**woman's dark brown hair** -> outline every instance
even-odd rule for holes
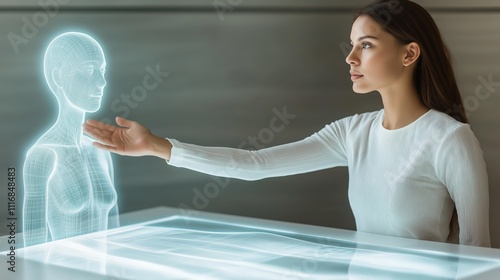
[[[418,44],[421,50],[420,58],[418,59],[414,75],[414,82],[418,92],[422,101],[427,107],[440,111],[449,115],[458,121],[465,123],[469,123],[467,119],[451,62],[451,55],[442,38],[437,26],[429,13],[421,6],[411,1],[405,0],[379,0],[361,8],[355,12],[355,19],[361,15],[365,15],[369,16],[377,22],[387,32],[391,34],[402,44],[407,44],[414,42]]]
[[[359,9],[355,13],[355,19],[363,15],[369,16],[379,24],[383,30],[393,35],[400,43],[405,45],[414,42],[420,46],[421,53],[416,66],[414,76],[414,82],[422,102],[429,108],[445,113],[464,124],[468,122],[452,66],[450,53],[443,40],[437,26],[429,13],[422,6],[407,0],[378,0]],[[455,208],[450,224],[450,231],[447,242],[456,242],[459,229],[456,210]]]

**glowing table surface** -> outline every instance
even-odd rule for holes
[[[1,279],[225,279],[500,279],[500,250],[408,239],[315,226],[204,212],[198,212],[194,215],[184,215],[178,208],[158,207],[126,214],[121,218],[123,226],[103,232],[99,232],[38,245],[16,251],[16,273],[11,272],[4,268],[0,272]],[[0,257],[4,267],[6,260],[6,252],[2,252]]]

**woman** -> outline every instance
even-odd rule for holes
[[[420,6],[410,1],[376,1],[357,11],[351,32],[352,49],[345,61],[349,65],[354,92],[362,94],[377,90],[382,98],[384,108],[378,111],[355,115],[335,121],[311,136],[300,141],[255,151],[216,147],[203,147],[158,137],[136,122],[117,117],[117,127],[90,120],[84,126],[84,131],[99,141],[95,146],[118,154],[135,156],[152,155],[166,159],[169,164],[209,174],[251,180],[302,173],[339,166],[349,166],[349,199],[359,231],[426,240],[456,242],[463,244],[490,247],[488,181],[485,164],[480,146],[467,121],[450,60],[450,55],[431,16]]]
[[[48,86],[57,99],[59,107],[58,119],[52,127],[40,137],[27,153],[23,171],[24,184],[23,229],[24,245],[29,246],[50,241],[84,234],[118,226],[117,199],[114,185],[112,161],[109,152],[93,149],[90,138],[83,135],[81,124],[84,120],[86,112],[96,112],[100,107],[103,91],[105,85],[104,72],[106,64],[105,57],[101,47],[92,37],[82,33],[68,32],[58,36],[49,44],[44,57],[44,72]]]

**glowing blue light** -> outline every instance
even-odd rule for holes
[[[39,262],[56,267],[63,267],[77,271],[83,271],[118,279],[317,279],[461,279],[499,267],[499,263],[491,259],[478,259],[445,254],[426,253],[383,246],[367,245],[331,238],[319,239],[315,236],[287,231],[276,231],[270,228],[240,225],[205,219],[196,219],[179,216],[174,216],[110,230],[66,239],[30,247],[25,253],[24,249],[18,253],[27,261]]]
[[[109,153],[93,147],[91,139],[83,135],[82,128],[86,113],[95,112],[100,108],[106,82],[104,75],[106,64],[105,57],[101,47],[96,40],[84,33],[69,32],[60,35],[51,41],[46,50],[44,58],[44,76],[50,90],[57,100],[59,109],[58,117],[54,125],[40,137],[27,153],[23,168],[24,192],[23,221],[23,238],[26,246],[107,229],[118,225],[117,197],[114,185],[112,160]]]

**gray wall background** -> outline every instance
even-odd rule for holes
[[[0,180],[6,182],[8,165],[17,168],[17,209],[19,215],[22,208],[22,166],[25,153],[38,137],[52,125],[58,115],[55,100],[45,84],[42,69],[43,52],[52,38],[66,31],[86,32],[100,42],[107,56],[107,85],[101,110],[87,117],[99,119],[124,116],[124,105],[129,111],[126,117],[141,122],[158,135],[201,145],[236,147],[251,136],[259,137],[274,116],[273,109],[284,110],[297,116],[284,129],[265,141],[259,140],[261,146],[272,146],[302,139],[319,130],[326,124],[343,117],[383,108],[378,92],[362,96],[352,92],[343,46],[348,43],[353,9],[369,1],[220,1],[234,7],[222,14],[215,9],[212,1],[124,1],[119,3],[98,1],[59,1],[54,13],[47,14],[36,1],[19,1],[9,0],[0,2],[0,94],[1,146]],[[500,248],[499,191],[500,173],[499,123],[500,86],[496,85],[481,96],[475,96],[475,89],[481,84],[480,77],[500,82],[500,4],[496,1],[429,1],[417,1],[428,9],[435,19],[455,58],[455,68],[463,98],[469,101],[470,122],[483,149],[488,167],[490,186],[490,220],[493,246]],[[347,197],[348,176],[347,168],[335,168],[307,174],[249,182],[233,179],[214,198],[209,198],[205,211],[225,213],[349,229],[356,228]],[[154,158],[130,158],[113,155],[120,211],[127,212],[162,205],[177,207],[182,204],[192,207],[196,191],[217,180],[210,176],[168,166],[164,161]],[[122,95],[131,95],[134,87],[140,86],[148,67],[157,67],[171,75],[132,107],[121,101]],[[17,54],[7,35],[11,32],[21,35],[26,21],[38,23],[25,44],[19,45]],[[6,223],[6,183],[2,183],[0,191],[0,224]],[[0,235],[6,234],[6,226],[1,226]]]

